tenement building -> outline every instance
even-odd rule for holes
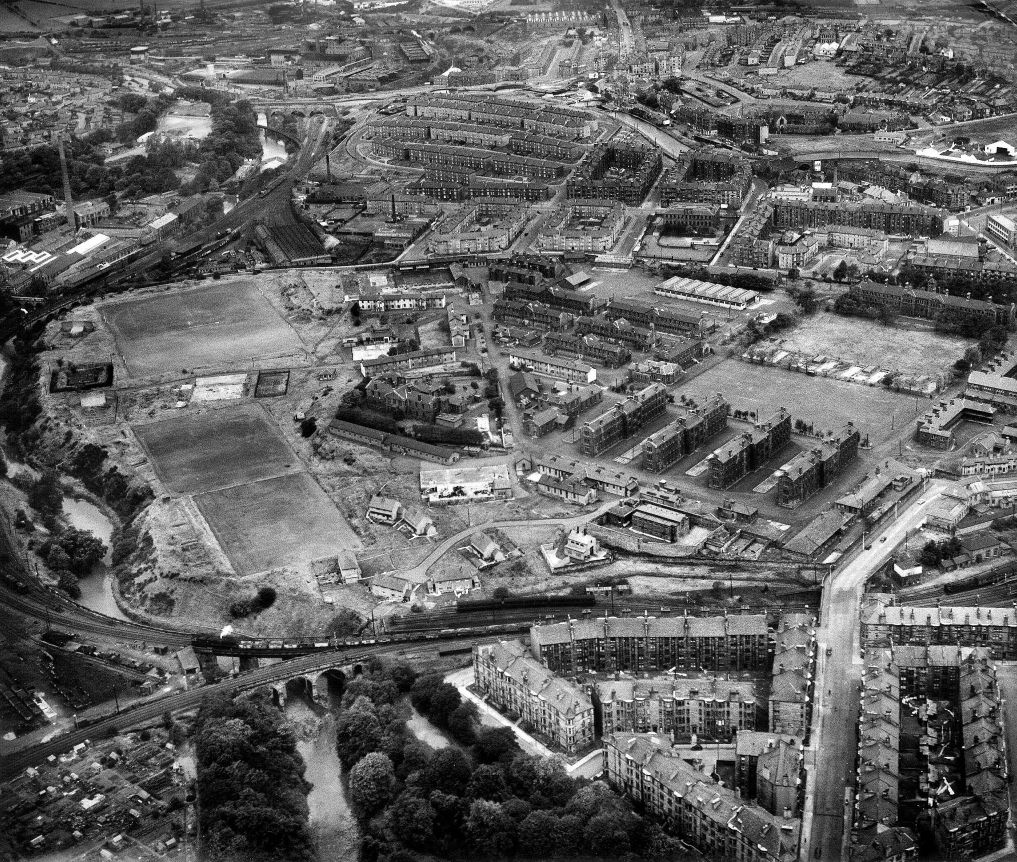
[[[932,407],[921,416],[917,423],[915,437],[917,442],[930,447],[945,450],[952,449],[956,442],[955,429],[963,421],[990,423],[996,411],[992,405],[984,401],[973,398],[953,398],[948,401],[942,401]],[[1017,381],[1007,378],[1016,385]]]
[[[551,356],[571,358],[616,368],[626,365],[631,360],[631,353],[626,346],[603,339],[596,335],[575,335],[557,332],[551,332],[544,336],[543,345],[544,352]]]
[[[592,702],[583,689],[555,675],[527,653],[525,646],[520,641],[501,641],[495,644],[475,645],[473,652],[474,676],[477,688],[499,708],[533,724],[534,728],[570,754],[593,744],[594,738],[594,712]]]
[[[604,253],[611,250],[618,241],[625,223],[625,214],[623,204],[616,200],[595,199],[580,199],[567,201],[549,215],[537,237],[537,246],[552,251]]]
[[[946,647],[882,646],[869,644],[865,646],[853,843],[862,849],[890,829],[913,841],[913,832],[923,832],[934,846],[937,859],[970,859],[1000,850],[1006,840],[1006,822],[1009,814],[1008,769],[1002,721],[1002,703],[989,648]]]
[[[643,443],[642,468],[655,473],[663,472],[726,428],[730,406],[721,394],[716,394],[703,403],[687,402],[678,406],[681,415],[677,420],[649,437]]]
[[[685,616],[677,617],[602,618],[578,620],[534,626],[530,631],[531,650],[534,656],[556,672],[571,674],[601,671],[643,672],[667,669],[720,671],[739,670],[763,670],[769,666],[769,636],[765,614],[732,614],[706,617]]]
[[[1006,413],[1017,413],[1017,353],[1011,351],[1002,353],[985,366],[982,370],[970,373],[964,395],[966,399],[985,403]]]
[[[832,482],[856,456],[861,436],[852,423],[848,423],[844,428],[825,437],[810,448],[798,454],[777,472],[777,504],[786,508],[796,508],[811,496]]]
[[[990,325],[1012,326],[1015,320],[1015,305],[1004,305],[952,295],[944,290],[921,290],[905,286],[884,284],[867,280],[862,281],[849,287],[849,295],[857,300],[861,305],[888,309],[903,316],[935,320],[963,321],[968,320],[983,321]]]
[[[691,313],[665,307],[660,307],[634,300],[614,298],[607,304],[605,315],[612,319],[623,318],[636,325],[654,329],[661,332],[685,336],[702,337],[716,329],[716,322],[702,313]]]
[[[752,181],[752,169],[749,161],[722,150],[705,148],[687,153],[680,159],[676,166],[667,172],[661,185],[661,206],[667,207],[686,202],[721,204],[738,207],[748,191]]]
[[[714,677],[693,677],[673,675],[638,677],[616,674],[614,678],[594,683],[591,687],[597,723],[604,738],[620,731],[663,733],[688,741],[693,734],[699,738],[729,740],[740,730],[756,730],[758,705],[754,684],[746,680],[732,680]]]
[[[632,435],[658,417],[664,414],[666,410],[668,394],[666,389],[662,384],[652,383],[609,408],[606,412],[585,423],[581,429],[580,450],[584,455],[594,456]]]
[[[609,784],[645,809],[647,815],[660,821],[665,828],[710,858],[746,862],[797,862],[801,823],[786,813],[776,815],[742,798],[735,790],[714,781],[687,762],[664,738],[651,734],[617,733],[606,739],[606,771]]]
[[[882,231],[889,235],[938,236],[942,234],[945,214],[942,210],[917,204],[892,204],[879,201],[846,201],[828,202],[780,200],[774,202],[773,223],[776,228],[824,228],[830,225],[846,225]]]
[[[816,637],[813,619],[803,614],[786,614],[781,617],[776,634],[769,701],[769,730],[801,738],[807,734],[811,718],[812,689],[815,671],[816,651]]]
[[[1017,611],[1012,607],[913,607],[891,604],[889,595],[871,594],[863,606],[861,620],[862,644],[885,646],[891,642],[896,645],[980,647],[988,648],[993,659],[1009,661],[1017,659]]]
[[[581,161],[566,185],[567,197],[575,199],[606,199],[618,201],[631,206],[640,206],[659,176],[662,168],[662,155],[657,149],[602,143],[596,145]]]
[[[717,489],[728,488],[744,476],[756,470],[777,454],[790,442],[792,427],[790,414],[781,407],[772,417],[763,421],[756,421],[751,430],[735,437],[713,452],[708,458],[709,474],[709,487]]]

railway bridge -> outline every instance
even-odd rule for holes
[[[281,709],[290,697],[305,696],[315,704],[328,705],[330,701],[340,699],[348,681],[363,673],[363,665],[359,662],[351,662],[348,657],[337,655],[335,666],[317,668],[312,671],[300,673],[288,678],[275,681],[268,686],[271,692],[273,701]]]

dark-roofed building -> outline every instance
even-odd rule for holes
[[[700,738],[729,740],[740,730],[756,730],[757,700],[754,684],[747,680],[730,680],[714,677],[692,677],[672,675],[637,677],[623,674],[591,684],[592,698],[603,737],[622,731],[666,733],[688,740],[694,734]]]
[[[851,422],[840,431],[831,434],[808,449],[798,454],[778,471],[776,498],[778,505],[788,508],[796,508],[811,496],[829,484],[856,457],[861,435]]]
[[[758,469],[788,444],[791,438],[791,415],[781,407],[770,419],[754,422],[752,429],[733,438],[711,454],[708,459],[709,469],[709,487],[717,489],[726,489],[749,473]]]
[[[626,398],[595,418],[586,422],[581,429],[580,450],[584,455],[595,456],[618,442],[631,436],[658,417],[665,413],[667,405],[667,390],[662,384],[653,383]]]
[[[897,285],[881,284],[867,279],[850,286],[848,294],[864,306],[872,306],[889,309],[904,316],[935,320],[941,319],[956,320],[972,319],[986,321],[994,325],[1013,326],[1015,319],[1015,306],[951,295],[944,290],[926,290]]]
[[[738,862],[797,862],[801,823],[797,820],[775,815],[741,798],[734,790],[713,781],[684,760],[665,738],[652,734],[616,733],[605,740],[607,777],[610,784],[645,809],[648,815],[668,825],[676,835],[710,857]]]
[[[718,670],[760,670],[768,665],[769,637],[765,614],[733,614],[721,616],[656,618],[652,617],[587,619],[533,626],[530,631],[531,650],[535,656],[556,673],[581,673],[599,671],[619,671],[642,672],[669,668]]]
[[[545,735],[556,745],[571,754],[593,744],[594,738],[594,709],[590,698],[582,688],[553,674],[530,655],[521,641],[501,641],[495,644],[477,645],[473,649],[474,678],[478,689],[499,708],[519,716],[521,720],[531,723],[538,733]]]

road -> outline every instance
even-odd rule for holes
[[[613,498],[600,505],[597,509],[566,519],[535,519],[496,521],[464,529],[437,545],[425,559],[412,568],[398,572],[399,576],[413,582],[422,583],[426,581],[428,570],[447,552],[466,540],[479,529],[557,526],[569,530],[587,523],[602,515],[618,503]]]
[[[817,847],[826,860],[846,859],[850,829],[845,830],[845,816],[853,812],[845,809],[844,790],[854,786],[860,699],[860,687],[863,668],[860,643],[860,606],[866,580],[888,560],[895,547],[924,520],[927,510],[950,483],[940,481],[930,483],[920,498],[899,513],[898,518],[873,537],[870,549],[862,551],[829,578],[824,588],[817,637],[819,654],[814,692],[815,697],[810,744],[806,751],[807,784],[803,819],[801,859],[811,859]]]
[[[665,155],[677,160],[691,148],[676,139],[665,131],[657,128],[651,124],[632,116],[626,112],[612,111],[611,116],[620,123],[636,131],[654,143]]]
[[[621,55],[624,56],[635,52],[635,39],[628,16],[621,4],[619,0],[612,0],[611,4],[617,19],[619,28],[620,48]]]
[[[712,266],[721,264],[730,244],[740,230],[745,219],[754,213],[759,203],[767,192],[768,187],[765,181],[758,179],[754,179],[751,184],[750,191],[742,205],[742,212],[732,229],[728,233],[717,252],[711,261]]]

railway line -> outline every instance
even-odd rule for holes
[[[348,651],[336,650],[302,656],[255,670],[248,673],[187,691],[178,692],[152,700],[92,722],[89,726],[69,732],[49,741],[0,757],[0,782],[7,781],[23,769],[53,755],[58,755],[89,739],[106,737],[120,730],[156,719],[165,713],[197,708],[204,698],[217,694],[232,694],[309,673],[325,670],[340,664],[356,664],[373,657],[396,656],[405,649],[399,645],[384,644]],[[463,646],[463,638],[444,638],[427,645],[437,651],[455,649]]]

